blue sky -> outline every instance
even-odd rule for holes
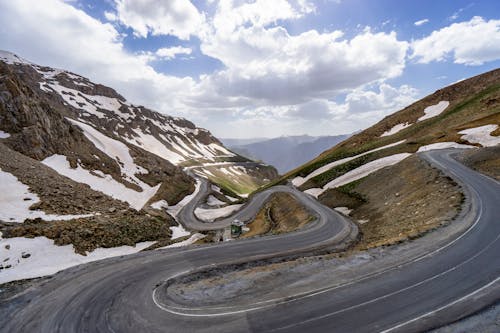
[[[34,2],[21,0],[0,2],[0,48],[13,52],[34,62],[67,69],[113,87],[134,103],[140,103],[163,113],[185,117],[221,137],[253,137],[308,134],[313,135],[332,135],[351,132],[367,127],[385,116],[442,87],[462,79],[500,67],[500,1],[473,1],[319,0],[259,0],[255,1],[179,0],[162,1],[154,0],[46,0]]]

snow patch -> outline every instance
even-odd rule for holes
[[[149,190],[151,187],[138,179],[135,175],[137,173],[147,174],[149,171],[137,165],[130,154],[129,148],[122,142],[111,138],[101,133],[91,126],[81,122],[67,118],[72,124],[76,125],[82,129],[86,137],[100,150],[118,163],[123,174],[126,176],[127,180],[140,186],[144,190]]]
[[[209,222],[213,222],[216,218],[226,217],[230,215],[234,212],[238,210],[243,205],[241,204],[237,204],[233,205],[230,205],[225,207],[217,208],[210,209],[196,208],[194,212],[197,218],[204,221]]]
[[[133,129],[136,135],[133,139],[125,138],[126,141],[132,144],[150,152],[174,164],[177,164],[185,160],[183,156],[175,152],[170,150],[161,142],[155,137],[149,134],[145,134],[139,129]]]
[[[458,133],[463,134],[462,139],[466,140],[471,143],[478,143],[485,147],[490,147],[495,146],[500,144],[500,137],[492,136],[491,133],[496,130],[497,130],[499,126],[495,124],[488,125],[467,129]]]
[[[179,226],[174,226],[170,227],[172,234],[171,239],[173,240],[181,237],[190,235],[190,232],[186,231],[180,223]]]
[[[0,139],[10,138],[8,137],[12,136],[8,133],[1,130],[0,131]]]
[[[304,191],[316,197],[317,197],[328,189],[338,187],[349,183],[367,176],[372,173],[385,167],[393,165],[412,155],[413,154],[407,153],[401,153],[381,158],[365,164],[359,167],[354,169],[339,177],[334,179],[328,183],[320,190],[316,188],[310,190]]]
[[[161,209],[165,208],[166,210],[168,207],[168,202],[165,200],[161,200],[156,202],[155,202],[150,205],[152,208],[161,210]]]
[[[175,205],[173,206],[169,206],[167,210],[169,214],[173,216],[175,218],[181,209],[191,201],[197,194],[200,190],[201,186],[201,181],[197,179],[196,182],[195,186],[195,190],[191,194],[186,196],[179,202]]]
[[[73,169],[70,165],[65,156],[55,154],[43,160],[42,163],[52,168],[60,174],[69,178],[77,182],[89,185],[94,190],[99,191],[114,198],[128,203],[134,209],[139,210],[148,202],[150,198],[154,196],[161,184],[155,186],[141,192],[135,191],[116,181],[111,175],[102,173],[98,176],[83,168],[77,163],[77,168]]]
[[[377,151],[396,146],[405,142],[407,140],[402,140],[397,142],[368,151],[354,156],[338,160],[325,165],[317,169],[305,177],[299,177],[301,176],[296,177],[292,180],[292,184],[297,187],[299,187],[310,179],[327,171],[334,167],[345,163],[360,157]]]
[[[199,233],[195,233],[188,239],[184,241],[175,243],[164,247],[158,248],[159,249],[175,248],[178,247],[190,245],[201,239],[207,236]]]
[[[421,121],[438,116],[440,114],[449,106],[449,102],[447,101],[440,101],[438,104],[429,106],[424,109],[424,115],[417,120],[417,121]]]
[[[36,194],[29,191],[29,187],[21,182],[13,174],[0,170],[0,182],[2,189],[0,192],[0,220],[7,222],[22,222],[28,218],[32,219],[36,218],[40,218],[47,221],[54,220],[68,220],[93,216],[93,214],[71,215],[62,215],[46,214],[45,212],[37,210],[30,210],[29,207],[40,201],[39,197]]]
[[[352,209],[350,209],[347,207],[336,207],[333,209],[347,216],[352,212]]]
[[[32,64],[28,61],[10,52],[4,51],[0,51],[0,61],[2,61],[8,64],[25,64],[30,65]]]
[[[155,242],[146,242],[138,243],[135,247],[129,246],[123,246],[112,248],[99,248],[89,253],[85,256],[75,253],[72,245],[59,246],[55,245],[53,240],[43,237],[27,238],[18,237],[14,238],[0,239],[0,263],[4,268],[1,272],[0,277],[0,283],[4,283],[17,280],[32,278],[50,275],[67,268],[81,264],[106,258],[125,255],[138,252],[152,245]],[[7,244],[11,247],[9,249],[5,248]],[[23,259],[23,256],[31,255]],[[11,265],[10,269],[5,267]]]
[[[412,124],[408,123],[404,123],[398,124],[393,127],[389,130],[385,132],[380,136],[382,137],[389,136],[395,134],[408,127],[412,125]]]
[[[474,146],[469,145],[459,144],[455,142],[437,142],[439,143],[435,143],[423,146],[420,147],[417,152],[423,152],[433,150],[443,149],[454,148],[460,149],[475,148]]]
[[[213,195],[209,195],[207,199],[207,205],[212,206],[218,206],[225,205],[226,203],[220,200],[214,196]]]
[[[222,194],[223,194],[221,190],[218,186],[214,185],[211,185],[211,189],[216,192]]]

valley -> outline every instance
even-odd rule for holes
[[[299,158],[275,168],[266,158],[238,155],[207,131],[182,118],[172,117],[132,104],[114,90],[70,72],[34,64],[11,53],[0,52],[0,178],[5,190],[0,196],[0,304],[6,315],[0,319],[1,332],[41,331],[141,331],[146,321],[150,332],[163,330],[220,332],[281,330],[290,331],[422,331],[437,328],[476,312],[498,300],[498,227],[499,175],[500,70],[494,70],[441,89],[352,136],[332,136],[327,146],[296,148],[314,140],[287,145],[282,142],[298,139],[278,138],[269,154],[260,142],[245,145],[285,162],[276,151]],[[300,166],[281,175],[277,173],[298,162]],[[482,268],[483,274],[471,274]],[[415,297],[421,302],[412,306]]]

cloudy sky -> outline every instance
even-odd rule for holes
[[[210,130],[218,137],[271,137],[283,135],[332,135],[352,132],[367,127],[385,116],[442,87],[462,79],[499,67],[500,61],[500,1],[425,0],[413,1],[389,0],[256,0],[252,1],[208,0],[0,0],[0,49],[10,51],[36,63],[67,69],[114,88],[133,103],[141,104],[167,114],[185,117]]]

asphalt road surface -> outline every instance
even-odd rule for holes
[[[145,252],[121,258],[114,258],[71,268],[60,273],[16,298],[0,305],[0,332],[243,332],[247,331],[312,332],[373,332],[390,331],[413,332],[422,331],[454,320],[500,298],[500,184],[465,167],[451,158],[451,150],[425,152],[422,156],[449,173],[465,186],[470,197],[472,208],[464,218],[473,218],[474,222],[464,233],[444,246],[409,262],[336,288],[313,292],[299,297],[285,297],[272,303],[250,304],[234,310],[208,308],[175,310],[162,300],[163,281],[189,271],[243,259],[247,260],[312,250],[322,246],[332,246],[346,241],[354,233],[351,223],[306,195],[299,194],[287,187],[277,187],[271,191],[290,191],[319,217],[317,222],[302,231],[276,236],[224,243],[219,245]],[[259,205],[248,204],[249,215]],[[188,217],[187,223],[197,223]]]

